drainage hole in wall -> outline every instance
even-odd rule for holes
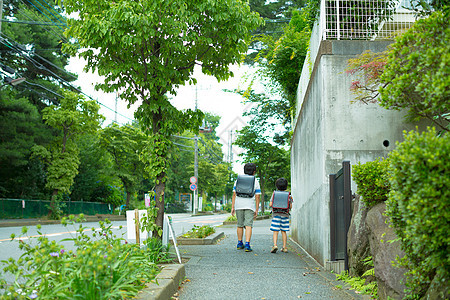
[[[383,146],[385,147],[389,147],[389,143],[390,144],[388,140],[384,140],[383,142]]]

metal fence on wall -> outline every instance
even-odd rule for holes
[[[50,201],[46,200],[33,200],[11,199],[0,199],[0,219],[30,218],[36,218],[44,216],[48,214],[48,206],[50,205]],[[61,209],[63,210],[64,214],[78,214],[82,213],[86,215],[105,214],[111,213],[112,207],[108,204],[104,203],[92,202],[64,201],[63,200]]]
[[[321,0],[320,21],[322,40],[330,39],[345,40],[364,40],[391,39],[396,33],[410,28],[416,19],[415,13],[412,9],[411,0],[401,0],[394,2],[386,0],[368,0],[364,1],[346,0]],[[395,5],[389,6],[393,3]]]

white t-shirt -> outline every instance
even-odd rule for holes
[[[254,183],[255,189],[255,194],[252,198],[248,198],[240,197],[236,195],[235,202],[235,210],[250,209],[250,210],[255,211],[256,207],[256,203],[255,196],[261,194],[261,190],[259,182],[257,178],[255,178],[255,185]],[[233,192],[237,191],[236,190],[236,182],[234,183]]]

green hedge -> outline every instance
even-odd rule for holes
[[[397,145],[396,149],[390,153],[389,160],[391,165],[390,170],[390,181],[392,189],[387,200],[387,214],[390,218],[407,256],[400,261],[409,270],[406,283],[410,299],[417,299],[423,296],[434,277],[439,285],[448,287],[450,275],[450,162],[450,133],[439,138],[434,128],[422,133],[412,131],[405,134],[405,141]]]
[[[390,188],[388,177],[388,170],[389,162],[385,159],[377,159],[377,160],[363,164],[359,163],[352,167],[352,173],[353,179],[357,185],[357,193],[361,196],[364,203],[369,209],[378,203],[386,201]]]

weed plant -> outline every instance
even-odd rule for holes
[[[182,236],[186,238],[204,238],[214,233],[215,233],[215,228],[209,225],[205,225],[201,226],[194,225],[194,226],[191,230],[184,234]]]
[[[353,290],[357,291],[362,294],[370,295],[372,299],[378,299],[378,288],[377,281],[367,282],[367,277],[374,276],[374,266],[372,256],[370,256],[364,259],[364,264],[372,267],[364,273],[361,277],[357,276],[353,277],[348,274],[348,271],[344,271],[340,274],[336,275],[336,280],[341,280],[345,282],[350,285]]]
[[[138,245],[129,243],[124,239],[113,234],[111,222],[107,220],[99,222],[100,230],[94,228],[90,229],[79,224],[77,229],[77,222],[81,222],[83,215],[76,219],[73,215],[61,220],[64,226],[72,226],[76,229],[76,233],[73,237],[63,240],[73,242],[76,250],[67,250],[61,245],[42,234],[40,225],[37,226],[39,237],[34,238],[27,235],[28,229],[23,226],[22,233],[27,239],[22,239],[11,236],[11,240],[18,239],[20,248],[24,253],[17,261],[12,258],[2,262],[4,273],[12,273],[15,277],[14,283],[8,284],[2,278],[1,285],[0,299],[121,299],[134,297],[139,290],[143,288],[146,282],[152,281],[159,272],[158,263],[169,260],[167,249],[161,245],[161,241],[148,240],[146,249],[141,249]]]
[[[230,222],[237,221],[237,217],[236,216],[230,215],[230,217],[229,215],[225,221],[226,222]]]

